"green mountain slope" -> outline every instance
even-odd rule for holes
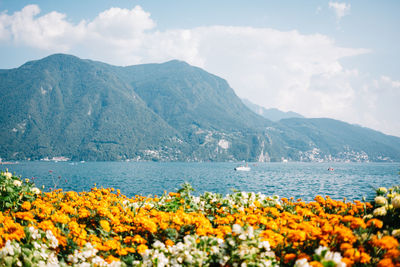
[[[251,111],[235,94],[226,81],[201,69],[176,60],[160,64],[151,64],[123,67],[119,67],[89,60],[83,60],[70,55],[56,54],[40,60],[29,62],[16,69],[0,70],[0,92],[1,96],[0,111],[0,158],[15,160],[62,156],[77,160],[112,160],[213,161],[280,161],[284,159],[307,161],[338,160],[365,161],[400,161],[400,138],[390,136],[368,129],[329,119],[308,119],[300,118],[282,119],[278,122],[273,122]]]
[[[150,108],[168,122],[173,127],[183,130],[187,129],[187,125],[196,125],[202,128],[234,131],[239,129],[263,127],[270,124],[268,121],[250,111],[240,100],[235,94],[226,81],[199,68],[191,66],[184,62],[174,60],[161,64],[151,64],[132,66],[124,68],[120,68],[117,74],[131,84],[137,94],[147,103]]]
[[[157,115],[152,112],[140,98],[126,84],[113,74],[105,71],[89,61],[84,61],[72,56],[62,55],[54,55],[42,60],[30,62],[18,68],[0,74],[0,88],[3,99],[8,99],[2,103],[0,124],[4,130],[0,134],[0,145],[1,157],[22,159],[27,158],[37,159],[46,156],[63,156],[74,158],[110,160],[135,157],[142,150],[161,147],[171,142],[177,133]]]

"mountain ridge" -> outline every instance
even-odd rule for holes
[[[64,54],[55,54],[42,59],[30,61],[17,68],[0,71],[0,91],[3,98],[0,109],[0,126],[5,130],[0,133],[0,157],[11,160],[31,159],[36,160],[48,157],[64,156],[74,160],[145,160],[168,161],[286,161],[400,161],[400,138],[392,137],[342,122],[326,119],[287,118],[274,122],[251,111],[237,96],[226,80],[185,62],[174,60],[168,62],[121,67]]]
[[[293,118],[306,118],[300,114],[297,113],[292,111],[285,112],[280,110],[276,108],[266,108],[253,103],[247,99],[242,99],[242,102],[251,110],[257,114],[258,114],[272,121],[278,121],[282,119]]]

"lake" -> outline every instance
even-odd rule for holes
[[[1,170],[9,169],[9,171],[26,178],[33,178],[37,186],[45,185],[45,190],[55,186],[64,190],[85,191],[90,190],[95,184],[100,187],[120,189],[122,193],[128,196],[156,194],[160,195],[165,191],[174,191],[179,188],[182,183],[189,182],[196,190],[196,195],[208,191],[225,194],[231,193],[233,189],[244,191],[261,192],[268,195],[277,195],[281,197],[292,197],[310,201],[317,195],[328,196],[340,200],[345,197],[350,200],[356,199],[360,200],[363,196],[370,200],[374,195],[374,189],[383,186],[388,187],[400,184],[399,163],[255,163],[249,164],[251,172],[235,171],[236,163],[190,163],[170,162],[166,163],[146,162],[87,162],[83,163],[71,162],[21,162],[14,165],[0,165]],[[334,171],[329,171],[328,167],[332,167]]]

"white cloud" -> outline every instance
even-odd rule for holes
[[[64,51],[81,57],[99,60],[118,65],[128,65],[152,62],[162,62],[172,59],[180,59],[227,79],[237,94],[265,107],[275,107],[285,110],[292,110],[310,117],[330,117],[370,127],[400,136],[400,121],[392,114],[399,114],[400,110],[395,100],[400,98],[399,92],[400,82],[385,76],[376,78],[342,67],[341,59],[368,53],[368,49],[339,47],[332,38],[319,34],[304,35],[296,31],[282,31],[266,28],[215,26],[159,31],[148,13],[138,6],[131,9],[111,8],[101,13],[91,21],[83,20],[76,24],[70,23],[65,14],[53,12],[41,16],[38,6],[32,5],[10,15],[4,13],[0,15],[0,40],[51,51]]]
[[[348,15],[350,13],[351,5],[349,4],[337,2],[329,2],[329,8],[335,9],[334,10],[335,14],[338,21],[343,17],[346,15]]]

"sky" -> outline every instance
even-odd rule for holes
[[[400,15],[400,1],[394,0],[377,1],[373,0],[336,1],[310,0],[305,1],[291,0],[272,1],[264,0],[213,0],[176,0],[110,1],[102,0],[68,1],[55,0],[32,1],[0,0],[0,69],[16,68],[27,61],[39,59],[54,53],[67,53],[86,59],[91,59],[122,66],[146,63],[159,63],[174,59],[182,60],[226,79],[237,95],[263,107],[297,112],[309,118],[328,117],[371,128],[391,135],[400,136]]]

